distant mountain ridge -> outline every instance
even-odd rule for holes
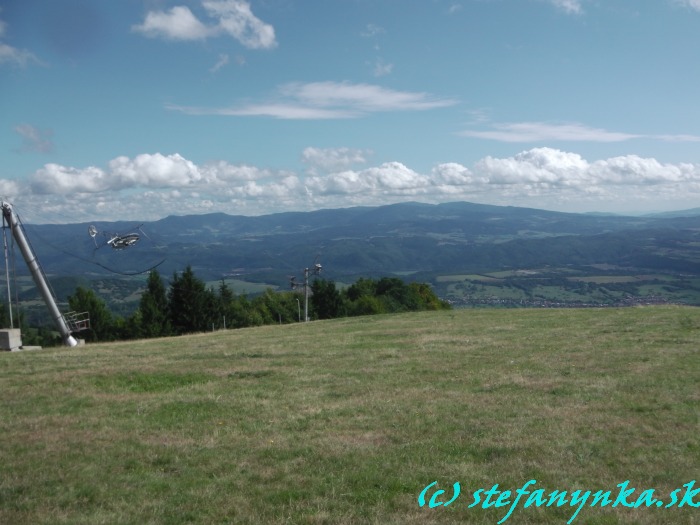
[[[643,217],[609,216],[556,212],[527,208],[453,202],[442,204],[405,203],[382,206],[281,213],[259,216],[239,216],[220,213],[169,217],[140,225],[142,239],[137,246],[116,253],[105,247],[97,249],[87,234],[87,224],[49,225],[27,225],[27,231],[47,272],[58,275],[104,275],[106,268],[133,272],[164,260],[158,269],[166,275],[190,265],[207,280],[237,274],[280,282],[314,262],[317,256],[332,277],[389,274],[395,272],[413,272],[436,273],[528,267],[535,265],[602,264],[697,270],[700,216],[678,217]],[[115,223],[97,222],[99,231],[127,232],[137,227],[138,223]]]
[[[699,208],[695,208],[684,210],[673,211],[656,213],[643,215],[647,217],[666,218],[689,217],[698,216],[700,215],[700,206]]]

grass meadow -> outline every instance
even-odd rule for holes
[[[510,507],[471,506],[478,488],[513,491],[535,478],[530,490],[611,491],[614,501],[624,480],[636,489],[632,502],[646,489],[655,489],[664,507],[583,506],[573,524],[700,524],[700,509],[687,505],[664,508],[672,491],[700,477],[700,309],[688,307],[646,307],[621,309],[469,310],[378,316],[225,331],[172,338],[0,354],[0,524],[482,524],[497,525]],[[564,524],[575,514],[572,505],[524,506],[524,497],[505,524]],[[419,507],[418,496],[434,480],[446,493],[435,501],[447,501],[457,481],[462,493],[450,506]]]

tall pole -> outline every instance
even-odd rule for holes
[[[308,268],[308,267],[304,269],[304,282],[303,284],[304,288],[305,306],[304,310],[305,314],[305,322],[309,321],[308,309],[309,291],[309,276],[312,272],[315,276],[321,273],[322,267],[320,263],[315,263],[313,269]],[[290,282],[292,289],[296,289],[299,285],[296,283],[296,279],[293,275],[290,279]],[[298,298],[297,300],[298,304],[299,302]]]
[[[2,202],[1,206],[3,215],[10,227],[16,242],[18,245],[36,285],[41,294],[48,309],[61,335],[65,345],[70,347],[77,346],[77,341],[72,335],[63,315],[61,314],[41,268],[35,255],[24,234],[23,229],[10,203]]]
[[[305,268],[304,271],[304,279],[305,301],[305,322],[309,322],[308,311],[309,288],[308,280],[309,272],[309,268]]]
[[[6,271],[6,278],[8,298],[8,307],[10,324],[10,328],[14,330],[12,303],[10,283],[9,256],[7,238],[5,226],[5,220],[3,215],[3,235],[4,251]]]

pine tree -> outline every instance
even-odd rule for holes
[[[324,279],[316,279],[311,286],[312,293],[311,302],[313,310],[319,319],[330,319],[338,317],[344,314],[343,301],[340,293],[337,289],[334,281],[328,281]]]
[[[9,328],[10,324],[9,320],[8,309],[6,308],[4,303],[0,303],[0,327],[7,328]]]
[[[211,327],[212,315],[212,305],[214,301],[214,293],[206,289],[205,283],[196,277],[190,265],[180,275],[174,274],[168,294],[169,317],[172,328],[175,334],[180,334],[206,331]]]
[[[71,310],[77,312],[88,312],[90,320],[90,330],[86,332],[82,332],[86,341],[109,341],[115,339],[115,327],[113,318],[104,301],[97,296],[92,290],[81,287],[78,287],[74,295],[68,298],[69,305]]]
[[[141,336],[149,338],[171,335],[170,322],[168,315],[168,299],[165,286],[158,272],[155,269],[150,272],[146,289],[141,298],[139,307],[140,315]]]
[[[234,314],[234,307],[235,295],[226,282],[222,279],[219,287],[216,304],[216,311],[214,312],[215,322],[219,323],[222,328],[231,327],[233,326]]]

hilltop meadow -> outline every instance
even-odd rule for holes
[[[503,309],[459,310],[382,315],[218,331],[213,333],[0,354],[0,523],[15,524],[499,524],[695,524],[700,522],[698,482],[700,462],[700,311],[692,307],[653,306],[616,309]],[[531,479],[530,496],[542,488],[540,499],[523,496],[505,521],[517,492]],[[598,504],[572,504],[576,491],[598,493]],[[457,481],[462,492],[447,506],[455,491]],[[552,491],[568,492],[557,500]]]

